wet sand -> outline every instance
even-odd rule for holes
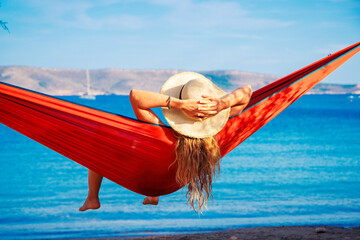
[[[321,226],[293,226],[291,227],[262,227],[238,229],[233,229],[225,231],[208,233],[190,234],[168,235],[161,236],[141,237],[111,238],[107,238],[106,240],[124,239],[131,240],[187,240],[234,240],[308,240],[312,239],[321,240],[351,240],[360,239],[360,227],[349,228]]]

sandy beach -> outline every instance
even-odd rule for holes
[[[278,240],[308,240],[312,239],[321,240],[327,240],[360,239],[360,227],[349,228],[321,226],[291,226],[289,227],[262,227],[238,229],[233,229],[225,231],[207,233],[191,234],[168,235],[162,236],[137,237],[115,238],[106,238],[106,240],[124,239],[131,240],[201,240],[205,239],[210,240]]]

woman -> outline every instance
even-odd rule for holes
[[[143,121],[155,124],[163,124],[160,119],[150,108],[162,107],[165,118],[174,131],[174,135],[178,138],[175,149],[176,157],[175,162],[177,165],[176,180],[182,186],[187,186],[188,190],[187,195],[189,203],[195,211],[195,202],[197,202],[199,212],[204,207],[211,195],[213,177],[220,168],[219,161],[221,157],[219,148],[215,136],[225,125],[229,117],[239,114],[246,106],[251,99],[252,90],[249,85],[240,88],[228,95],[220,89],[209,80],[200,74],[189,72],[185,72],[171,77],[163,86],[160,93],[155,93],[146,91],[132,90],[129,95],[133,109],[137,118]],[[89,188],[87,199],[83,205],[79,210],[84,211],[90,209],[96,209],[100,207],[99,192],[103,176],[89,170],[88,180]],[[143,204],[158,205],[159,197],[147,197],[144,198]]]

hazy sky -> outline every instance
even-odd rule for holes
[[[360,41],[360,0],[227,0],[223,1],[187,0],[5,0],[1,1],[0,20],[8,22],[10,34],[0,28],[0,66],[20,65],[42,67],[95,69],[108,68],[135,69],[178,69],[195,71],[214,70],[236,70],[260,73],[267,73],[284,76],[333,52]],[[349,83],[360,83],[360,52],[329,77],[324,82]]]

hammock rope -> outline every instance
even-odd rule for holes
[[[174,148],[176,140],[171,127],[150,124],[126,117],[97,110],[3,83],[0,83],[0,122],[78,163],[98,173],[124,187],[139,194],[150,196],[159,196],[169,194],[181,188],[175,181],[176,166],[173,162],[175,158]],[[304,94],[351,57],[360,51],[360,42],[359,42],[297,71],[270,84],[254,92],[250,103],[242,113],[230,119],[224,128],[218,133],[217,137],[223,157],[228,153]]]

